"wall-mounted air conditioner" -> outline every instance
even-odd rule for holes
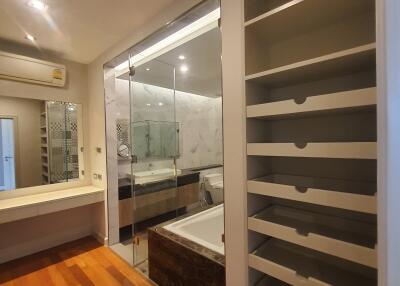
[[[57,86],[61,87],[65,85],[66,75],[66,67],[63,65],[27,57],[9,53],[1,52],[0,50],[0,78],[20,81],[53,86]]]

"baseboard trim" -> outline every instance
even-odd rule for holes
[[[104,245],[107,245],[108,241],[108,237],[106,237],[103,233],[97,232],[92,232],[92,234],[91,235],[100,243]]]

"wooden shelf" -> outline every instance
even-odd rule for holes
[[[286,207],[276,206],[271,206],[253,216],[248,218],[248,228],[251,230],[305,247],[370,267],[377,268],[377,259],[375,247],[376,241],[375,235],[377,230],[373,225],[310,212],[300,210]]]
[[[249,255],[249,266],[259,271],[292,285],[323,286],[339,285],[342,286],[353,286],[357,285],[370,286],[377,286],[376,275],[369,269],[362,269],[350,264],[344,260],[338,260],[330,259],[323,255],[311,250],[282,241],[274,239],[270,239],[255,251]]]
[[[376,87],[372,88],[368,88],[322,95],[306,98],[304,102],[298,103],[294,100],[287,100],[276,102],[253,105],[247,107],[247,118],[258,118],[281,117],[297,115],[301,115],[307,113],[318,113],[332,111],[336,111],[342,109],[346,110],[351,109],[357,109],[376,105]]]
[[[309,143],[303,148],[299,148],[293,143],[247,143],[247,155],[256,156],[273,156],[296,157],[305,157],[328,158],[355,159],[376,159],[377,151],[376,142],[337,142],[333,143],[329,142],[330,143]]]
[[[281,87],[287,85],[313,80],[320,80],[324,78],[342,74],[349,74],[354,72],[375,67],[375,43],[365,45],[333,53],[319,57],[275,68],[261,72],[245,76],[246,81],[252,81],[271,87]]]
[[[275,174],[247,181],[247,189],[249,193],[308,203],[366,213],[375,214],[377,213],[376,183],[370,183],[362,181],[355,181],[320,178]]]

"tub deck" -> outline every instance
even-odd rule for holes
[[[178,218],[149,229],[148,233],[149,251],[149,277],[155,282],[160,285],[219,285],[225,285],[225,256],[219,252],[211,249],[199,243],[173,232],[169,230],[175,223],[178,225],[187,224],[186,218],[199,218],[192,214],[185,217]],[[207,210],[200,213],[209,211]]]

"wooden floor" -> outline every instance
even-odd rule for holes
[[[76,241],[48,250],[0,265],[0,285],[27,286],[80,285],[84,286],[89,285],[102,285],[106,286],[121,285],[127,286],[131,285],[140,286],[154,285],[136,271],[129,265],[115,254],[109,249],[99,244],[95,239],[89,237]]]

